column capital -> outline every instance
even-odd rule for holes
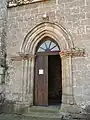
[[[36,55],[31,54],[27,54],[19,52],[18,55],[11,56],[11,60],[14,61],[20,61],[25,60],[29,60],[36,57],[34,56]]]
[[[73,48],[69,50],[64,50],[59,52],[59,53],[61,57],[61,58],[66,57],[70,57],[68,56],[75,57],[85,57],[85,49],[75,48]]]

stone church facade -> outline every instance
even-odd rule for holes
[[[36,49],[40,42],[45,41],[43,39],[47,37],[54,40],[57,44],[60,49],[58,52],[58,54],[61,59],[61,70],[60,75],[62,76],[61,80],[62,88],[61,104],[60,111],[65,112],[75,112],[73,113],[87,112],[87,107],[89,110],[90,100],[90,44],[90,5],[90,0],[32,0],[16,1],[12,0],[7,3],[5,0],[2,1],[0,0],[0,13],[0,51],[0,92],[3,92],[5,95],[5,100],[10,102],[10,104],[12,103],[14,107],[14,111],[18,111],[27,107],[34,106],[35,88],[36,65],[37,53]],[[54,72],[56,70],[52,68]],[[44,74],[42,70],[42,74]]]

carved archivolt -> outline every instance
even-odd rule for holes
[[[46,37],[46,36],[51,38],[55,40],[58,44],[60,47],[61,51],[66,50],[64,49],[69,49],[74,47],[74,45],[71,39],[71,38],[67,32],[66,29],[65,29],[61,26],[60,26],[55,23],[48,22],[45,22],[41,23],[33,28],[27,35],[24,40],[24,41],[21,46],[20,52],[25,53],[23,54],[28,54],[32,53],[30,54],[35,54],[36,47],[39,42],[45,37]]]
[[[35,54],[36,48],[39,42],[42,41],[43,38],[45,37],[49,37],[55,40],[58,44],[60,48],[60,55],[61,57],[68,56],[74,56],[72,57],[77,56],[77,57],[84,56],[85,56],[85,49],[75,48],[72,40],[70,36],[67,32],[63,27],[58,25],[55,23],[48,22],[45,22],[41,23],[34,27],[26,36],[21,46],[18,56],[13,56],[10,58],[14,61],[28,60],[34,58],[35,56]]]

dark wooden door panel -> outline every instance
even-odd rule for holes
[[[36,59],[35,75],[35,99],[34,97],[35,101],[35,105],[47,106],[48,104],[48,56],[37,56]]]

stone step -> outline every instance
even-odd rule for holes
[[[38,112],[36,113],[32,112],[28,114],[23,114],[25,120],[62,120],[62,118],[63,116],[59,114],[54,114],[50,113],[52,114],[48,113],[43,113],[43,114]]]
[[[3,113],[1,114],[0,115],[0,120],[90,120],[90,117],[89,116],[85,117],[87,115],[80,117],[82,116],[77,115],[73,115],[73,117],[69,117],[68,115],[64,116],[60,115],[61,114],[58,115],[54,114],[53,117],[51,113],[48,115],[47,115],[43,114],[45,115],[41,114],[42,115],[38,114],[31,113],[29,114],[7,114]]]
[[[46,107],[34,106],[32,108],[31,106],[28,110],[28,112],[34,112],[47,113],[58,113],[60,108],[61,107],[52,107],[54,106]]]
[[[34,107],[30,107],[28,110],[28,114],[23,114],[23,115],[25,119],[26,120],[62,120],[62,116],[63,117],[59,112],[59,107],[57,107],[53,106],[55,107],[51,106],[47,107],[33,106]]]
[[[38,116],[30,114],[17,115],[15,114],[0,114],[0,120],[62,120],[62,118],[61,117],[57,117],[53,116],[54,117],[48,116],[39,116],[41,115]]]

